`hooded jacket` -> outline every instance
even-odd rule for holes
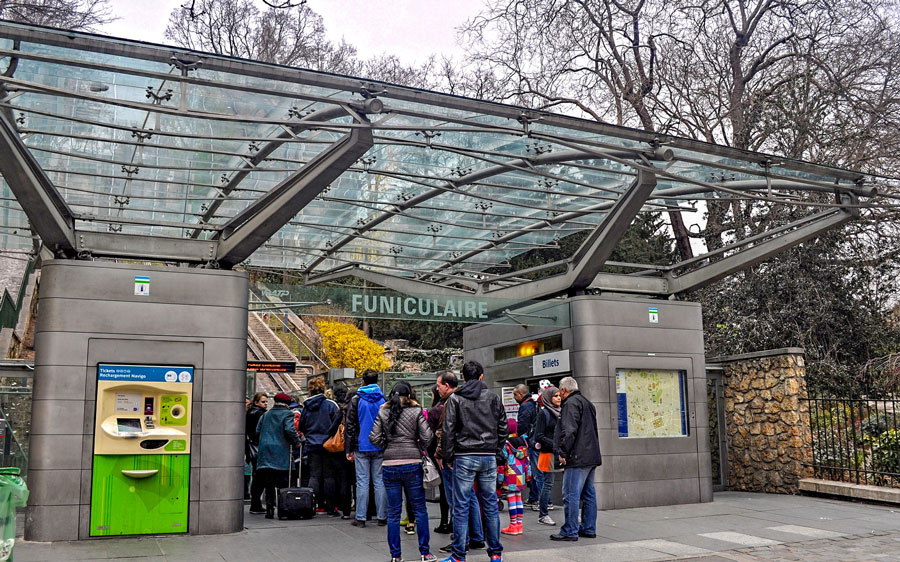
[[[555,451],[559,457],[567,459],[564,468],[593,467],[602,464],[596,417],[596,411],[594,405],[578,391],[574,391],[562,401],[560,417],[557,424],[555,434]]]
[[[533,445],[534,441],[534,431],[536,422],[537,410],[537,406],[533,399],[529,396],[524,401],[519,404],[517,417],[518,429],[518,434],[524,436],[529,447]]]
[[[479,379],[467,382],[449,397],[444,408],[444,420],[442,428],[442,457],[448,463],[452,464],[456,455],[493,455],[499,458],[503,453],[503,448],[508,437],[508,426],[507,417],[500,397],[490,391]]]
[[[304,402],[298,425],[298,429],[306,438],[305,450],[310,451],[322,451],[324,443],[332,434],[332,428],[336,426],[335,422],[340,416],[339,406],[333,401],[328,399],[322,394],[318,394],[309,398]]]
[[[347,411],[345,423],[345,454],[351,454],[356,451],[367,452],[378,452],[382,449],[372,444],[369,437],[374,421],[378,414],[379,409],[385,402],[385,398],[380,388],[376,383],[359,387],[356,395],[351,400]]]
[[[284,404],[276,403],[276,405],[262,416],[259,421],[255,432],[259,443],[257,469],[265,468],[285,471],[289,469],[291,445],[299,445],[300,441],[293,424],[293,412],[287,408]]]

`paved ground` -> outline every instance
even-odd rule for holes
[[[537,524],[537,514],[528,510],[525,520],[526,535],[504,538],[504,560],[511,562],[619,562],[665,560],[718,561],[782,561],[805,560],[830,561],[900,561],[900,508],[807,497],[726,492],[716,494],[713,503],[602,512],[598,515],[598,538],[574,543],[551,543],[547,537],[555,528]],[[345,521],[319,517],[310,521],[280,521],[245,515],[245,531],[229,535],[193,537],[188,536],[106,539],[65,543],[31,543],[20,540],[15,549],[15,562],[75,560],[99,560],[141,562],[249,562],[258,560],[276,562],[316,562],[324,560],[378,561],[389,559],[385,529],[373,526],[358,530]],[[408,560],[417,560],[415,537],[403,535],[404,557]],[[449,536],[432,534],[433,552],[448,542]],[[479,562],[488,560],[483,550],[469,555],[469,560]],[[550,514],[561,521],[560,509]],[[430,505],[433,520],[438,506]]]

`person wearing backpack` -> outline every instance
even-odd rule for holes
[[[369,502],[370,481],[374,484],[376,511],[379,527],[387,524],[386,507],[387,503],[383,479],[383,450],[370,442],[369,435],[380,408],[385,402],[385,398],[378,384],[378,372],[368,369],[362,375],[363,386],[358,389],[357,393],[351,400],[347,410],[345,425],[345,452],[347,460],[355,463],[356,477],[356,514],[352,526],[365,527]]]
[[[523,534],[523,514],[524,510],[522,494],[531,478],[529,453],[526,440],[522,437],[517,436],[517,421],[509,418],[508,423],[510,436],[504,446],[504,463],[498,467],[498,478],[500,490],[507,494],[508,510],[510,521],[509,527],[502,529],[501,533],[511,535],[518,535]]]

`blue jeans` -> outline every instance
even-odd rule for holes
[[[418,536],[420,554],[424,555],[430,552],[429,544],[430,538],[428,515],[426,507],[422,467],[420,463],[415,463],[396,466],[383,466],[383,478],[387,499],[388,541],[391,557],[401,558],[400,527],[400,522],[403,505],[403,491],[405,490],[407,499],[412,506],[416,522],[416,529]]]
[[[555,479],[555,473],[538,471],[537,474],[541,474],[542,486],[539,502],[539,518],[548,515],[548,509],[551,498],[551,494]]]
[[[464,561],[466,557],[466,550],[469,540],[468,526],[470,510],[473,504],[478,507],[479,499],[484,510],[487,551],[489,555],[501,554],[503,549],[500,540],[500,523],[496,493],[497,485],[497,469],[496,460],[493,455],[478,456],[474,455],[456,456],[453,462],[454,481],[453,485],[454,493],[453,532],[452,553],[456,559]],[[477,481],[477,497],[473,488]]]
[[[482,523],[480,505],[475,501],[470,504],[468,521],[469,541],[484,541],[484,535]],[[450,511],[451,517],[455,520],[453,515],[455,502],[454,495],[455,484],[454,471],[445,466],[442,470],[442,475]]]
[[[542,492],[544,473],[538,470],[538,458],[541,451],[537,449],[536,450],[533,445],[528,447],[530,470],[532,475],[532,479],[529,484],[528,503],[533,503],[538,501]]]
[[[597,501],[593,479],[596,467],[580,467],[578,468],[565,468],[563,475],[563,490],[565,521],[560,531],[561,536],[577,537],[579,531],[596,535]],[[579,504],[581,508],[581,522],[579,526]]]
[[[356,475],[356,520],[366,521],[369,502],[370,476],[374,483],[375,501],[378,520],[386,520],[386,496],[382,473],[383,451],[356,451],[354,455]]]

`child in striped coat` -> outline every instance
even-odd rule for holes
[[[500,531],[505,534],[518,535],[523,533],[523,507],[522,492],[531,478],[528,448],[524,438],[516,436],[517,427],[515,419],[509,419],[509,438],[504,447],[505,464],[498,467],[498,479],[501,491],[506,492],[510,519],[510,526]]]

